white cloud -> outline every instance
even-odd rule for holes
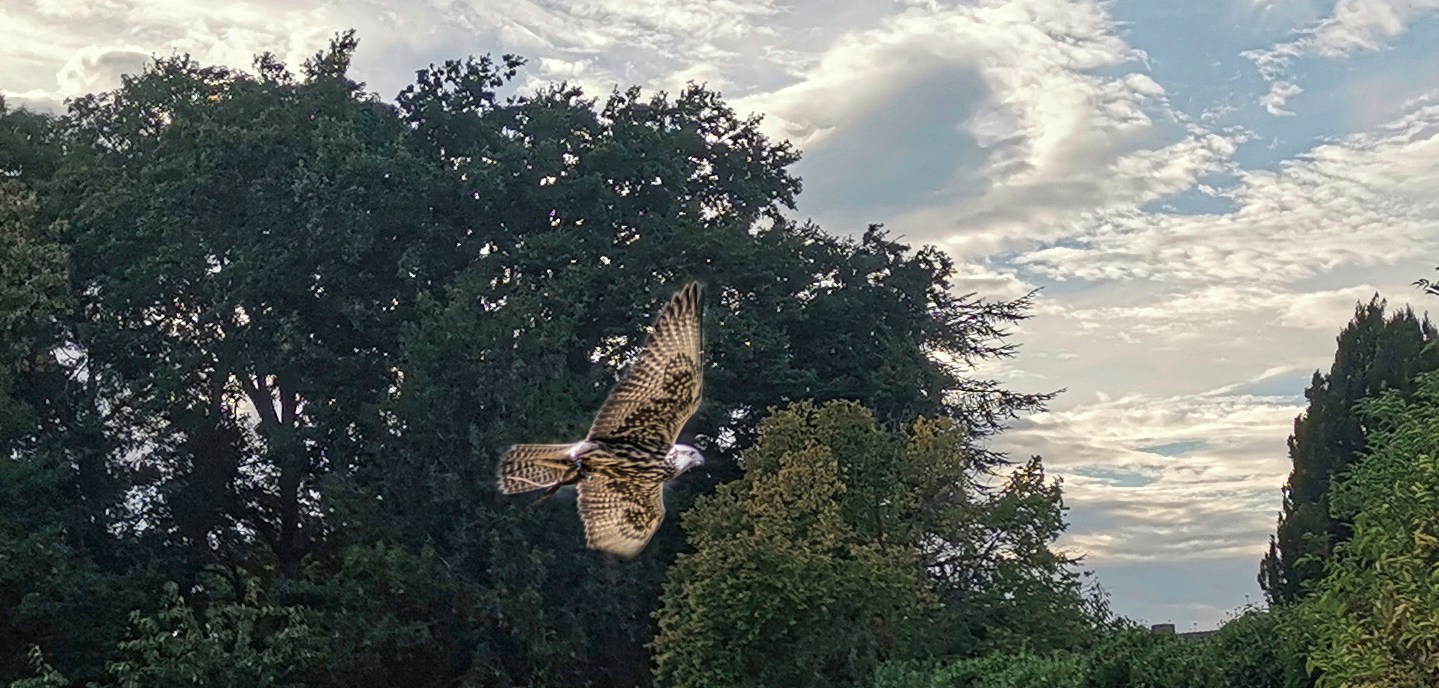
[[[1279,116],[1294,116],[1294,112],[1283,109],[1289,99],[1303,92],[1302,88],[1288,81],[1280,80],[1271,83],[1269,93],[1262,97],[1259,102],[1262,107],[1272,115]]]
[[[1379,291],[1375,286],[1364,285],[1317,291],[1295,291],[1258,285],[1242,285],[1226,283],[1152,294],[1140,305],[1110,305],[1054,310],[1050,316],[1069,320],[1082,331],[1132,341],[1140,334],[1149,345],[1171,349],[1212,340],[1217,333],[1254,327],[1250,323],[1256,320],[1284,327],[1330,332],[1337,331],[1352,316],[1357,302],[1367,301]]]
[[[274,0],[226,3],[188,3],[169,0],[42,0],[32,5],[22,5],[9,10],[0,25],[0,42],[10,48],[0,53],[0,87],[7,97],[54,108],[64,99],[119,86],[119,74],[139,72],[151,57],[187,53],[202,62],[248,69],[256,53],[268,51],[295,65],[323,47],[331,35],[356,23],[348,20],[374,21],[368,13],[348,16],[319,3],[309,7]]]
[[[150,61],[150,56],[140,49],[130,48],[101,48],[97,46],[87,46],[74,54],[56,75],[61,91],[68,94],[81,94],[114,89],[119,86],[122,74],[140,74]]]
[[[1243,55],[1253,61],[1263,77],[1272,84],[1270,92],[1260,100],[1260,104],[1274,116],[1294,114],[1284,109],[1285,101],[1303,90],[1289,81],[1289,68],[1296,59],[1312,55],[1333,59],[1343,58],[1355,53],[1376,51],[1385,47],[1389,41],[1406,32],[1415,21],[1439,9],[1439,0],[1338,0],[1331,14],[1298,32],[1298,37],[1267,49],[1246,51]]]
[[[1313,30],[1308,42],[1304,47],[1327,57],[1340,57],[1353,52],[1379,50],[1389,40],[1403,33],[1412,22],[1426,14],[1439,9],[1439,0],[1338,0],[1332,15],[1319,23]]]
[[[738,100],[739,109],[763,111],[771,134],[795,141],[810,154],[864,147],[867,142],[854,140],[892,117],[892,107],[923,107],[924,94],[908,90],[922,83],[927,91],[949,89],[969,110],[934,111],[932,119],[944,118],[973,142],[982,161],[936,171],[925,181],[936,188],[925,196],[906,199],[909,211],[889,223],[899,231],[945,242],[956,255],[979,257],[1022,241],[1057,237],[1095,208],[1138,205],[1188,188],[1202,175],[1220,168],[1240,138],[1189,126],[1175,142],[1163,143],[1153,116],[1157,113],[1176,128],[1182,118],[1168,106],[1166,89],[1138,69],[1144,56],[1125,44],[1104,3],[1060,0],[1023,0],[959,5],[929,3],[899,12],[874,28],[848,33],[835,40],[796,84]],[[927,150],[886,150],[890,156],[927,155]]]
[[[1095,214],[1076,232],[1076,245],[1054,246],[1027,253],[1017,261],[1055,279],[1120,280],[1140,279],[1200,283],[1241,280],[1252,283],[1281,283],[1307,278],[1347,265],[1373,266],[1435,251],[1439,246],[1439,145],[1439,103],[1421,101],[1413,112],[1371,133],[1358,134],[1316,147],[1299,159],[1285,162],[1278,172],[1237,170],[1239,185],[1227,194],[1236,207],[1233,212],[1185,215],[1157,214],[1129,207]]]
[[[1244,395],[1220,389],[1202,393],[1164,398],[1137,394],[1080,405],[1068,410],[1036,415],[1001,437],[1000,448],[1020,455],[1041,454],[1049,471],[1064,477],[1066,498],[1077,518],[1062,545],[1096,563],[1259,556],[1272,525],[1287,464],[1284,439],[1295,415],[1302,410],[1291,398]]]
[[[1099,4],[1056,0],[1024,0],[998,3],[992,0],[971,5],[910,8],[885,19],[879,27],[845,34],[833,43],[800,82],[770,93],[757,94],[739,101],[744,107],[767,113],[772,132],[807,148],[823,142],[825,134],[863,117],[899,84],[937,68],[977,71],[997,95],[992,105],[1001,111],[989,121],[1004,120],[1018,133],[1042,127],[1042,120],[1085,117],[1085,107],[1076,112],[1074,106],[1092,105],[1112,111],[1122,120],[1113,125],[1146,121],[1134,101],[1158,87],[1151,81],[1106,80],[1082,75],[1082,71],[1121,64],[1135,56],[1115,34],[1112,20]],[[1057,131],[1036,144],[1036,157],[1042,158],[1066,143]]]
[[[1016,299],[1024,296],[1034,290],[1036,286],[1018,277],[1014,268],[997,268],[991,265],[966,261],[957,261],[955,265],[956,273],[951,281],[954,291],[958,293],[974,293],[984,299]]]

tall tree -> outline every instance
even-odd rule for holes
[[[874,228],[853,240],[783,219],[799,183],[785,170],[795,154],[759,134],[756,120],[738,118],[713,92],[691,87],[672,99],[627,91],[596,102],[567,87],[505,101],[492,94],[518,64],[478,60],[430,68],[399,99],[419,134],[459,174],[438,212],[463,225],[475,258],[453,285],[430,301],[407,339],[405,379],[396,408],[397,433],[384,470],[361,481],[370,497],[354,501],[386,537],[433,542],[437,553],[477,591],[502,589],[537,602],[520,625],[502,601],[479,595],[487,638],[506,638],[481,646],[484,667],[508,681],[644,685],[650,682],[646,644],[666,565],[686,545],[672,518],[638,560],[606,561],[586,551],[570,505],[560,500],[525,514],[493,492],[494,463],[509,443],[559,441],[582,435],[617,375],[635,353],[658,306],[684,278],[698,277],[708,284],[706,400],[685,437],[708,453],[710,463],[666,496],[672,514],[685,510],[695,494],[738,475],[737,452],[753,443],[766,408],[804,399],[852,399],[875,407],[886,421],[905,424],[921,413],[962,415],[966,434],[992,433],[1010,414],[1039,405],[1047,396],[1009,393],[992,382],[967,376],[967,363],[1014,352],[1002,342],[1003,326],[1024,316],[1025,301],[992,303],[949,293],[953,264],[936,248],[911,249]]]
[[[49,353],[46,349],[56,343],[54,321],[68,306],[68,251],[56,240],[61,224],[42,229],[37,216],[38,200],[34,193],[17,181],[0,180],[0,347],[5,365],[0,367],[0,447],[31,430],[35,420],[30,406],[14,395],[16,379],[31,370]]]
[[[834,444],[883,445],[884,436],[868,413],[855,404],[838,402],[819,408],[804,403],[775,414],[764,423],[759,443],[744,455],[745,476],[700,499],[683,520],[696,552],[681,555],[667,582],[664,603],[656,615],[661,631],[654,641],[659,683],[687,688],[746,686],[823,686],[866,685],[878,662],[915,655],[915,622],[931,613],[934,599],[924,585],[917,552],[900,541],[860,536],[847,516],[849,491],[843,477],[855,467],[844,465]]]
[[[9,108],[0,95],[0,175],[12,181],[21,183],[32,189],[51,180],[63,155],[62,141],[55,117],[22,109]]]
[[[324,517],[321,480],[367,460],[371,437],[384,429],[379,409],[398,385],[398,338],[419,293],[435,278],[415,254],[456,243],[438,233],[425,199],[438,168],[410,147],[408,128],[397,113],[345,75],[356,41],[347,33],[306,63],[298,80],[269,55],[256,59],[257,76],[197,64],[184,57],[163,59],[113,92],[81,98],[71,106],[67,135],[75,144],[62,173],[74,202],[71,221],[75,282],[85,320],[77,335],[88,369],[118,406],[114,419],[132,438],[144,523],[159,536],[190,550],[196,566],[215,562],[215,553],[245,551],[253,538],[264,544],[257,561],[271,559],[288,575],[333,532]]]
[[[946,416],[977,467],[998,462],[973,442],[1048,397],[1013,393],[972,374],[968,364],[1011,353],[1003,327],[1023,317],[1027,301],[989,302],[950,293],[954,266],[939,249],[895,243],[878,227],[848,239],[785,218],[800,184],[787,169],[797,156],[702,87],[645,98],[633,89],[596,101],[567,86],[502,100],[497,94],[523,64],[516,58],[459,60],[425,69],[391,107],[346,75],[355,42],[347,33],[292,75],[272,57],[259,57],[253,74],[166,58],[112,92],[79,99],[60,123],[35,120],[55,177],[28,161],[44,191],[37,223],[63,216],[73,309],[44,341],[48,375],[17,378],[15,397],[36,411],[19,466],[47,480],[14,480],[61,513],[49,521],[16,523],[26,538],[46,527],[60,539],[26,551],[27,572],[66,561],[76,576],[48,582],[47,595],[83,578],[89,604],[111,614],[70,614],[100,630],[92,639],[63,624],[20,628],[3,650],[18,661],[34,641],[64,674],[96,681],[129,609],[158,614],[160,581],[175,580],[198,610],[238,598],[253,574],[279,607],[309,606],[332,642],[313,683],[342,685],[649,685],[648,642],[666,566],[687,546],[672,518],[641,557],[624,563],[589,553],[565,496],[534,510],[494,494],[494,464],[508,443],[564,440],[582,434],[612,383],[640,345],[656,308],[681,280],[697,276],[709,285],[706,402],[686,436],[712,458],[706,470],[666,496],[672,514],[740,471],[737,455],[755,442],[766,409],[805,399],[859,401],[895,428],[923,415]],[[40,596],[52,621],[85,600]],[[861,533],[873,527],[860,499],[844,505]],[[866,496],[891,489],[877,476],[853,488]],[[4,580],[0,592],[17,600],[35,589]]]
[[[105,653],[124,630],[124,614],[144,601],[125,589],[134,565],[108,531],[108,512],[122,499],[121,486],[105,466],[106,449],[97,406],[86,381],[65,363],[74,354],[66,339],[72,299],[68,283],[68,250],[59,240],[65,225],[44,221],[45,211],[38,195],[17,179],[0,180],[0,685],[27,673],[26,653],[37,644],[82,680],[100,676]],[[0,132],[9,131],[16,115],[27,121],[25,126],[47,131],[52,124],[28,113],[0,113]],[[27,163],[15,177],[42,185],[50,182]],[[53,151],[37,151],[33,159],[59,156]]]
[[[1417,318],[1410,308],[1386,317],[1385,303],[1376,296],[1368,304],[1360,304],[1351,323],[1340,333],[1334,362],[1328,374],[1316,373],[1306,395],[1310,406],[1295,420],[1295,432],[1289,439],[1289,455],[1294,467],[1286,484],[1278,527],[1260,567],[1259,582],[1271,605],[1292,602],[1306,596],[1306,587],[1319,579],[1335,546],[1348,539],[1353,524],[1333,515],[1328,497],[1333,477],[1353,465],[1366,443],[1366,429],[1354,407],[1358,401],[1390,388],[1405,396],[1413,390],[1413,378],[1420,373],[1439,369],[1439,351],[1430,346],[1439,334],[1428,320]]]

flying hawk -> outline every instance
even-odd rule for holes
[[[641,354],[606,399],[585,440],[570,444],[512,446],[501,459],[498,486],[506,495],[546,488],[542,500],[566,485],[577,484],[579,509],[589,547],[631,558],[645,547],[665,517],[662,486],[705,460],[698,450],[675,442],[682,427],[699,406],[701,395],[702,302],[699,282],[692,282],[680,290],[664,308]]]

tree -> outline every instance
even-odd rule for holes
[[[64,344],[63,324],[72,303],[68,283],[68,250],[58,240],[63,223],[43,224],[40,200],[34,192],[15,179],[0,180],[0,684],[27,673],[27,653],[37,642],[80,677],[96,677],[103,668],[103,654],[123,630],[125,609],[113,610],[109,606],[134,601],[123,592],[103,518],[95,518],[115,497],[114,484],[98,465],[92,448],[61,449],[59,442],[92,439],[78,391],[55,354]],[[48,120],[25,113],[5,112],[0,107],[0,136],[19,130],[48,131]],[[27,163],[21,178],[38,183],[49,181],[32,174],[35,167]],[[32,159],[46,158],[48,154],[33,151]],[[18,116],[24,126],[11,128]]]
[[[632,89],[596,101],[567,86],[505,99],[495,95],[523,66],[518,58],[458,60],[424,70],[391,107],[346,75],[356,41],[347,33],[292,75],[271,56],[258,57],[253,74],[165,58],[112,92],[77,99],[61,120],[0,114],[36,151],[0,161],[39,193],[31,228],[63,220],[52,242],[69,256],[68,311],[36,320],[12,387],[34,420],[12,442],[0,508],[26,567],[0,582],[5,613],[4,670],[23,667],[31,645],[75,681],[98,681],[132,610],[158,615],[162,582],[175,581],[197,610],[239,597],[246,571],[261,578],[267,606],[310,608],[335,645],[313,683],[381,683],[402,675],[414,685],[649,685],[651,624],[667,565],[687,546],[673,518],[638,559],[621,563],[587,552],[572,508],[561,497],[533,511],[493,491],[494,462],[509,443],[571,440],[581,435],[675,283],[697,276],[709,286],[707,401],[686,434],[712,461],[666,497],[672,514],[740,472],[737,456],[755,441],[765,409],[805,399],[859,401],[896,429],[923,415],[955,417],[950,434],[978,467],[999,465],[979,441],[1015,413],[1038,407],[1048,396],[1015,394],[973,374],[970,364],[1011,353],[1003,328],[1024,317],[1027,300],[992,302],[949,293],[954,266],[939,249],[898,244],[877,227],[848,239],[784,217],[801,185],[787,170],[797,155],[703,88],[644,97]],[[843,506],[857,538],[877,537],[861,500]],[[867,472],[855,494],[883,494],[891,486]],[[33,575],[48,565],[65,574],[55,580]]]
[[[1439,591],[1434,572],[1439,569],[1439,373],[1419,376],[1407,395],[1392,389],[1360,404],[1359,411],[1369,432],[1369,449],[1353,469],[1332,487],[1332,517],[1354,525],[1352,538],[1338,545],[1314,596],[1307,603],[1316,636],[1309,662],[1322,671],[1319,686],[1418,688],[1439,683]]]
[[[919,420],[910,428],[899,464],[901,493],[892,501],[888,520],[901,526],[898,536],[920,552],[925,569],[944,605],[935,637],[943,642],[934,650],[941,654],[964,656],[999,650],[1043,652],[1084,647],[1094,640],[1096,629],[1107,621],[1107,609],[1097,595],[1086,596],[1076,561],[1051,549],[1066,527],[1061,483],[1047,479],[1040,457],[1032,457],[996,480],[988,456],[973,445],[969,432],[949,419]]]
[[[54,118],[44,114],[8,108],[2,95],[0,98],[0,177],[32,187],[49,182],[53,176],[63,154],[59,128]]]
[[[1429,345],[1437,338],[1434,326],[1408,309],[1385,317],[1385,302],[1376,297],[1367,304],[1358,305],[1354,319],[1339,335],[1335,360],[1328,375],[1317,373],[1305,394],[1310,406],[1296,420],[1294,433],[1288,441],[1293,470],[1284,488],[1284,499],[1278,527],[1260,567],[1259,581],[1271,605],[1292,602],[1307,596],[1306,588],[1323,575],[1324,566],[1336,546],[1349,538],[1352,524],[1334,517],[1328,500],[1333,477],[1353,465],[1366,444],[1366,429],[1355,409],[1357,401],[1389,389],[1408,395],[1417,374],[1439,368],[1439,351]]]
[[[166,586],[164,607],[151,617],[136,611],[130,615],[135,638],[117,643],[116,660],[108,664],[109,679],[97,685],[116,688],[162,688],[205,687],[270,688],[287,685],[323,657],[326,641],[311,624],[312,613],[300,608],[275,607],[258,601],[258,589],[252,586],[246,598],[196,609],[180,596],[174,583]],[[36,656],[40,677],[11,684],[17,688],[28,686],[35,688],[73,685],[62,674]]]
[[[927,616],[932,600],[925,589],[915,551],[901,545],[859,538],[845,518],[843,470],[830,443],[849,430],[877,432],[867,412],[852,404],[835,403],[819,409],[804,403],[767,419],[758,445],[745,454],[746,476],[701,499],[683,520],[696,552],[680,556],[666,584],[664,602],[657,614],[661,632],[654,641],[659,682],[682,687],[858,685],[867,682],[877,662],[911,653],[910,620]]]
[[[1038,406],[1047,396],[1008,393],[993,382],[970,378],[967,364],[1014,352],[1002,342],[1003,326],[1023,317],[1027,301],[993,303],[949,294],[953,265],[938,249],[905,247],[874,227],[857,239],[839,238],[782,218],[799,185],[785,168],[795,158],[787,145],[766,140],[754,120],[738,118],[714,93],[698,88],[644,99],[633,89],[595,102],[569,87],[505,101],[492,94],[519,62],[450,62],[424,71],[399,100],[420,137],[459,174],[437,212],[464,226],[474,258],[450,287],[421,301],[420,318],[406,336],[405,377],[395,408],[397,432],[381,471],[361,473],[354,521],[374,524],[383,536],[428,543],[477,591],[508,590],[512,599],[534,600],[521,623],[490,594],[478,595],[486,638],[505,638],[507,653],[493,640],[482,647],[500,681],[578,683],[643,686],[650,681],[646,645],[666,566],[686,545],[672,517],[640,558],[620,564],[587,553],[572,507],[561,499],[526,514],[493,491],[494,462],[511,442],[569,441],[583,434],[622,368],[634,356],[659,305],[688,277],[707,283],[706,401],[683,438],[701,447],[711,460],[665,497],[671,514],[684,511],[694,497],[739,474],[736,455],[754,442],[764,409],[806,399],[852,399],[875,407],[887,423],[906,424],[922,413],[962,415],[973,421],[955,425],[976,436],[993,431],[1013,413]]]
[[[304,579],[280,581],[281,594],[275,596],[289,605],[313,612],[312,626],[327,637],[323,653],[300,674],[306,685],[364,688],[369,687],[454,685],[457,676],[476,675],[472,670],[476,646],[482,642],[471,614],[476,606],[455,576],[428,546],[415,553],[402,546],[380,543],[351,545],[336,561],[317,561],[306,569]]]
[[[420,292],[435,278],[415,254],[454,243],[438,234],[425,198],[437,168],[410,147],[408,129],[398,114],[345,75],[356,42],[350,32],[305,64],[298,82],[269,55],[256,59],[257,76],[197,64],[184,57],[163,59],[113,92],[79,98],[72,106],[66,133],[75,146],[62,172],[71,199],[74,280],[85,320],[76,332],[87,369],[121,411],[114,414],[142,455],[134,477],[146,498],[141,514],[157,536],[189,550],[194,568],[215,562],[215,552],[271,558],[288,576],[332,534],[319,495],[325,475],[342,474],[368,459],[374,436],[385,431],[380,409],[398,384],[398,339]],[[264,544],[263,552],[250,549],[251,536]]]
[[[574,374],[607,373],[592,378],[590,397],[602,400],[615,373],[643,342],[634,337],[634,325],[651,319],[653,302],[685,278],[698,277],[709,285],[714,374],[707,377],[709,403],[698,427],[723,425],[734,437],[723,444],[748,447],[766,409],[772,404],[841,398],[859,400],[889,422],[904,423],[922,415],[964,415],[976,432],[993,432],[1016,412],[1037,409],[1049,396],[1010,393],[991,381],[967,377],[971,363],[1014,353],[1002,340],[1003,327],[1022,318],[1030,301],[990,302],[949,293],[954,263],[934,246],[917,250],[889,239],[876,225],[855,242],[783,218],[801,185],[786,169],[799,158],[788,142],[771,142],[759,132],[758,118],[740,118],[712,91],[691,85],[671,99],[664,92],[645,99],[637,88],[612,94],[601,103],[566,85],[502,103],[493,92],[523,63],[508,55],[500,66],[485,60],[453,61],[421,71],[416,84],[400,94],[399,105],[431,150],[460,174],[445,212],[467,228],[466,240],[486,258],[470,265],[471,297],[498,309],[518,292],[540,301],[547,315],[571,321],[577,344],[566,353],[566,364]]]
[[[1301,619],[1289,609],[1269,610],[1249,609],[1223,624],[1207,646],[1213,685],[1224,688],[1309,688],[1314,685],[1307,669],[1304,653],[1308,644],[1294,624]]]
[[[10,441],[32,430],[35,421],[31,407],[15,395],[15,381],[42,363],[35,361],[48,353],[43,347],[53,343],[53,319],[68,308],[67,271],[68,253],[55,237],[62,225],[53,225],[43,232],[37,222],[38,200],[35,194],[16,180],[0,180],[0,342],[6,366],[0,367],[0,448],[7,447]],[[0,119],[5,114],[0,106]]]
[[[948,420],[918,420],[903,434],[884,429],[867,410],[852,402],[834,402],[818,407],[804,402],[776,412],[762,427],[760,442],[743,456],[744,477],[699,500],[683,519],[694,553],[680,555],[671,571],[658,617],[661,631],[654,642],[660,679],[680,685],[776,685],[797,682],[863,683],[880,661],[923,656],[971,656],[994,650],[1077,648],[1092,640],[1095,620],[1089,615],[1071,563],[1047,549],[1064,527],[1058,484],[1046,481],[1037,458],[1017,469],[1000,486],[989,486],[988,459],[971,445],[969,433]]]

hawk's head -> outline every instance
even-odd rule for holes
[[[669,451],[665,460],[676,469],[676,475],[681,474],[694,467],[704,464],[704,456],[694,447],[682,444],[675,444]]]

